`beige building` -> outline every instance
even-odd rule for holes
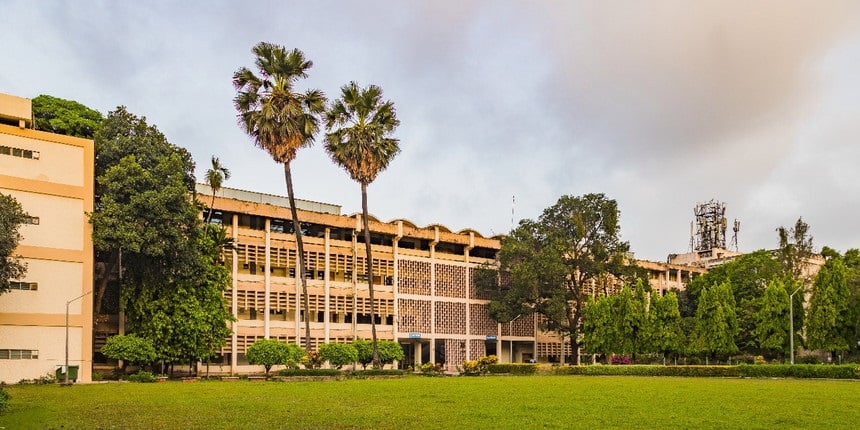
[[[12,290],[0,296],[0,381],[7,383],[43,377],[54,372],[66,360],[66,312],[68,308],[68,350],[69,364],[81,367],[77,380],[91,380],[92,322],[92,299],[82,296],[91,292],[93,271],[93,251],[90,227],[86,213],[93,211],[94,179],[94,141],[32,130],[32,107],[29,99],[0,94],[0,193],[13,196],[31,217],[29,223],[21,228],[23,238],[16,250],[28,267],[25,278],[13,281]]]
[[[377,315],[371,315],[364,258],[365,254],[360,214],[344,216],[337,205],[298,200],[299,218],[303,223],[309,295],[312,347],[329,342],[350,342],[355,338],[370,339],[371,317],[376,319],[379,339],[398,340],[406,354],[401,369],[430,362],[441,364],[451,371],[465,360],[495,353],[502,362],[554,361],[562,359],[562,344],[559,336],[539,330],[539,318],[534,315],[522,316],[509,323],[497,323],[490,318],[487,309],[488,298],[474,288],[473,269],[482,263],[492,263],[501,245],[500,237],[487,238],[472,230],[453,232],[441,225],[419,227],[407,220],[384,222],[370,219]],[[237,322],[233,323],[233,335],[224,349],[222,363],[211,370],[227,373],[244,373],[258,370],[256,366],[249,366],[243,354],[256,339],[271,338],[303,345],[305,315],[301,303],[301,287],[296,272],[296,249],[288,202],[285,197],[226,188],[216,194],[212,222],[225,225],[237,248],[226,257],[232,272],[233,286],[226,294]],[[651,272],[651,285],[661,294],[673,288],[684,289],[688,281],[706,269],[643,261],[638,263]],[[211,189],[198,183],[199,197],[208,203]],[[569,345],[565,345],[564,355],[570,355]]]

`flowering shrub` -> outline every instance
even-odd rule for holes
[[[482,357],[476,360],[467,360],[463,362],[462,373],[466,375],[478,375],[486,373],[489,366],[498,363],[498,357],[494,355]]]
[[[419,368],[422,374],[429,376],[433,376],[442,374],[445,370],[441,364],[434,364],[429,362],[421,365]]]
[[[616,364],[627,365],[631,364],[631,360],[629,356],[623,355],[625,356],[619,356],[613,355],[611,358],[611,364]]]

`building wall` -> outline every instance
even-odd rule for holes
[[[505,339],[500,334],[499,324],[489,319],[485,308],[488,301],[477,296],[472,281],[472,270],[478,264],[491,261],[500,246],[499,238],[484,238],[469,229],[456,233],[437,225],[420,228],[405,219],[385,223],[372,219],[373,273],[378,338],[399,341],[410,355],[400,366],[419,365],[424,362],[444,363],[452,369],[466,359],[481,357]],[[269,337],[305,345],[301,287],[297,272],[295,237],[292,233],[289,208],[276,198],[261,199],[227,190],[215,199],[215,222],[224,225],[235,241],[235,249],[227,255],[226,262],[233,272],[233,286],[225,295],[237,320],[233,325],[234,334],[222,352],[225,357],[220,369],[239,372],[257,370],[244,361],[244,352],[255,340]],[[325,342],[350,342],[355,338],[369,339],[371,335],[369,290],[367,284],[361,216],[338,216],[339,210],[327,213],[299,210],[299,218],[310,230],[303,235],[310,311],[312,349]]]
[[[0,191],[17,199],[31,216],[38,218],[38,224],[23,225],[21,231],[23,238],[16,252],[28,265],[27,275],[19,281],[35,284],[36,289],[14,289],[0,296],[0,381],[10,383],[46,376],[65,362],[66,302],[91,291],[93,259],[91,232],[85,213],[93,211],[94,177],[94,152],[93,141],[21,128],[30,124],[29,99],[0,95],[0,161]],[[91,380],[92,322],[92,300],[88,296],[69,302],[69,364],[80,366],[79,381]]]

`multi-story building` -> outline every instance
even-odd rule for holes
[[[65,365],[67,356],[70,365],[79,366],[78,380],[88,381],[91,377],[92,325],[92,300],[85,296],[92,290],[93,264],[93,251],[90,226],[86,213],[93,210],[94,186],[94,141],[32,130],[32,107],[29,99],[0,94],[0,193],[13,196],[30,216],[29,222],[20,229],[23,238],[15,252],[28,266],[24,278],[12,281],[12,290],[0,296],[0,382],[13,383],[23,379],[35,379],[54,373],[57,367]]]
[[[310,312],[305,316],[301,302],[301,286],[297,274],[296,247],[288,200],[282,197],[232,189],[221,189],[215,199],[212,222],[224,225],[236,244],[227,261],[232,270],[233,286],[227,294],[233,314],[237,317],[229,343],[223,350],[225,371],[241,372],[246,364],[243,352],[257,339],[272,338],[304,345],[304,320],[311,321],[311,347],[328,342],[350,342],[355,338],[371,338],[371,320],[375,318],[379,338],[399,341],[407,353],[401,367],[431,362],[454,366],[466,359],[495,354],[510,357],[512,341],[515,359],[530,358],[525,349],[531,350],[534,340],[534,325],[520,323],[500,325],[489,318],[486,308],[488,301],[476,291],[472,278],[474,267],[492,262],[500,246],[499,237],[487,238],[472,230],[453,232],[441,225],[418,227],[408,220],[386,222],[370,219],[371,241],[373,249],[373,280],[377,312],[372,315],[367,279],[361,215],[341,215],[339,206],[300,200],[296,203],[302,225]],[[201,183],[197,193],[211,196],[211,190]]]
[[[570,354],[557,335],[540,331],[538,316],[525,315],[507,323],[497,323],[490,318],[487,309],[488,298],[475,288],[473,274],[476,266],[493,262],[501,245],[500,237],[487,238],[470,229],[454,232],[441,225],[421,227],[402,219],[385,222],[370,218],[371,242],[373,249],[373,278],[377,313],[371,316],[361,214],[341,215],[339,206],[300,200],[296,203],[304,234],[306,271],[310,309],[309,316],[302,310],[300,281],[296,275],[296,249],[288,201],[285,197],[225,188],[216,193],[212,221],[226,227],[236,246],[226,260],[232,271],[233,286],[226,294],[237,320],[233,325],[233,335],[222,352],[224,357],[220,371],[232,373],[250,371],[244,356],[245,349],[258,339],[271,338],[304,345],[304,320],[310,319],[312,347],[329,342],[350,342],[356,338],[370,339],[371,318],[376,318],[378,338],[399,341],[407,356],[399,365],[404,368],[429,362],[443,364],[450,369],[468,359],[494,354],[504,362],[557,361]],[[674,288],[681,289],[704,269],[644,261],[638,263],[650,271],[652,287],[662,293]],[[200,195],[211,196],[211,188],[199,183],[196,189]]]

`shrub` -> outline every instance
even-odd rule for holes
[[[338,369],[347,364],[354,363],[358,360],[358,352],[353,345],[340,343],[328,343],[320,346],[319,351],[321,359],[330,363],[330,365]]]
[[[1,414],[7,409],[9,401],[11,397],[9,395],[5,390],[3,386],[0,386],[0,414]]]
[[[404,352],[401,345],[397,342],[388,340],[377,340],[377,347],[380,361],[383,365],[388,364],[392,364],[393,362],[402,360],[404,356]],[[372,361],[372,341],[363,339],[356,339],[352,344],[358,352],[358,361],[365,370]]]
[[[146,383],[151,383],[156,382],[156,377],[150,372],[141,370],[134,374],[128,376],[128,380],[131,382]]]
[[[444,367],[440,364],[435,364],[428,362],[420,365],[419,369],[422,374],[428,376],[434,376],[441,375],[444,371]]]
[[[301,361],[302,365],[304,365],[306,369],[317,369],[321,367],[324,361],[319,351],[309,351],[302,357]]]
[[[368,364],[372,363],[372,343],[370,340],[362,339],[357,339],[352,342],[352,346],[356,349],[358,354],[357,361],[361,364],[364,369],[366,369]]]
[[[333,369],[325,369],[315,368],[297,369],[289,368],[278,371],[278,376],[290,377],[313,376],[338,376],[342,374],[341,370]]]
[[[860,377],[858,366],[854,365],[833,365],[811,364],[773,364],[771,365],[739,365],[738,368],[741,376],[748,377],[815,378],[838,379],[856,379]]]
[[[735,377],[740,376],[736,366],[671,366],[649,365],[609,366],[560,366],[553,369],[554,374],[573,375],[617,375],[640,376],[671,376],[694,377]]]
[[[805,364],[821,364],[821,359],[816,355],[815,355],[809,354],[811,355],[806,355],[799,357],[797,361],[800,363]]]
[[[156,352],[152,342],[148,339],[138,337],[133,334],[127,335],[119,335],[108,338],[105,344],[101,349],[102,354],[109,358],[123,361],[124,367],[128,364],[147,364],[153,362],[156,358]]]
[[[501,364],[491,364],[487,366],[487,371],[492,374],[531,375],[536,373],[538,368],[537,364],[506,363],[505,363]]]
[[[468,375],[477,375],[487,373],[487,369],[489,365],[496,364],[498,361],[498,357],[494,355],[481,357],[476,360],[467,360],[463,362],[461,373]]]
[[[272,366],[277,365],[287,365],[292,367],[296,365],[304,353],[303,349],[295,345],[283,343],[273,339],[261,339],[254,342],[246,351],[246,357],[249,363],[263,365],[267,376]]]
[[[623,355],[624,356],[613,355],[610,360],[611,364],[616,365],[627,365],[631,364],[631,360],[629,356]]]
[[[404,370],[396,369],[369,369],[367,370],[362,370],[354,372],[353,375],[358,378],[366,377],[371,376],[401,376],[405,374]]]

